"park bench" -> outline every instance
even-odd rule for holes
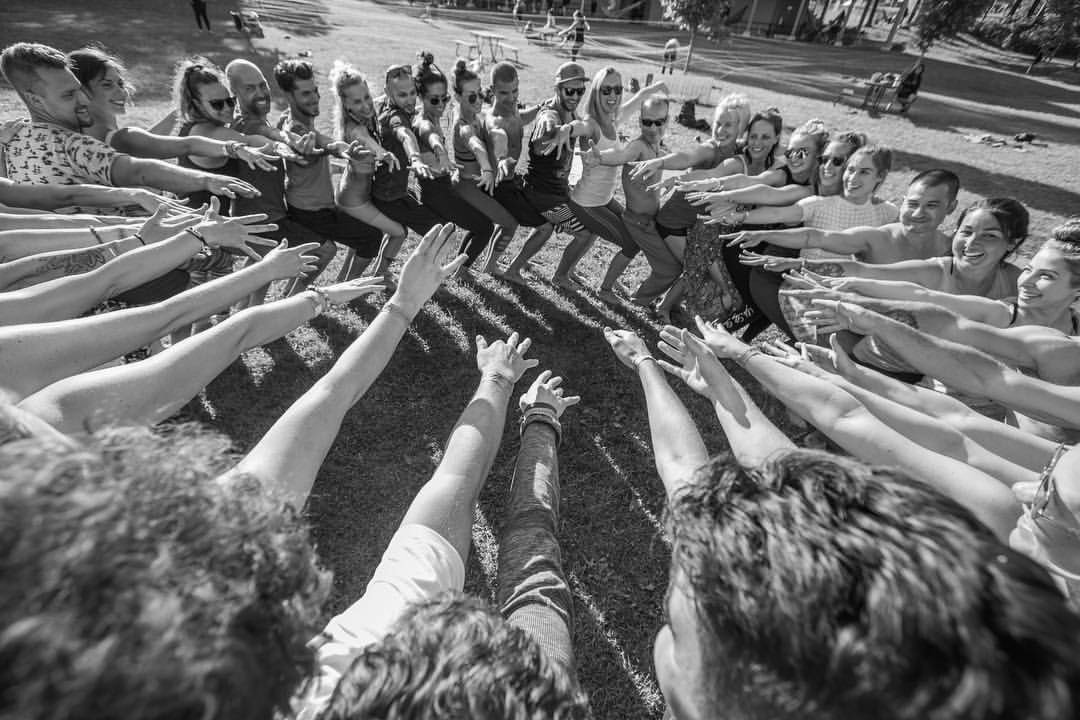
[[[714,93],[720,90],[720,86],[714,86],[712,78],[692,75],[672,75],[663,78],[668,88],[668,96],[684,101],[691,100],[701,105],[715,105]]]
[[[519,54],[519,50],[517,47],[503,41],[499,41],[498,49],[504,59],[507,59],[508,53],[512,53],[515,64],[520,65]]]
[[[471,40],[455,39],[455,53],[458,57],[462,56],[462,48],[467,48],[467,52],[464,56],[469,60],[473,59],[473,54],[475,53],[477,57],[480,57],[480,52],[478,44]]]

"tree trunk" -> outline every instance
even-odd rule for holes
[[[1023,0],[1014,0],[1010,6],[1008,10],[1004,19],[1006,23],[1010,21],[1015,13],[1018,9],[1022,1]]]
[[[856,27],[859,31],[864,27],[870,8],[871,4],[869,0],[865,0],[863,10],[858,23]]]
[[[684,73],[689,73],[695,46],[697,31],[695,27],[691,26],[689,30],[689,41],[686,58],[684,64]]]
[[[745,36],[750,36],[753,22],[759,4],[759,0],[752,0],[747,21],[746,29],[744,33]]]
[[[790,37],[793,39],[797,39],[799,31],[799,26],[800,26],[807,6],[808,0],[801,0],[799,7],[796,14]]]
[[[898,8],[888,37],[885,44],[885,49],[888,49],[893,43],[897,34],[898,30],[906,12],[908,3],[904,0]]]
[[[825,26],[825,21],[826,15],[830,4],[830,0],[824,0],[822,8],[821,13],[818,19],[820,25]]]

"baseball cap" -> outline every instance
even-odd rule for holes
[[[584,68],[576,62],[566,62],[559,66],[556,72],[555,78],[557,87],[565,83],[578,80],[585,81],[587,80],[586,74]]]

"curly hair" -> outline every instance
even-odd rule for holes
[[[779,454],[757,468],[747,469],[725,454],[701,468],[693,482],[673,498],[666,521],[673,540],[672,581],[689,590],[706,655],[708,695],[734,717],[816,720],[945,718],[971,720],[1076,717],[1080,706],[1080,622],[1043,568],[1005,546],[963,506],[898,470],[870,466],[822,452],[799,450]]]
[[[0,717],[24,720],[100,720],[122,718],[146,720],[268,720],[288,710],[290,699],[313,670],[313,654],[305,644],[317,631],[321,607],[328,590],[328,577],[319,569],[306,526],[291,508],[277,503],[251,478],[218,479],[234,462],[224,439],[182,425],[160,435],[136,429],[107,430],[71,449],[32,440],[13,441],[0,448],[0,648]]]
[[[364,649],[340,680],[320,720],[356,720],[360,718],[393,718],[397,720],[506,720],[571,720],[587,717],[587,700],[563,665],[551,662],[532,638],[520,628],[513,627],[492,608],[477,598],[448,593],[428,602],[412,606],[383,641]]]

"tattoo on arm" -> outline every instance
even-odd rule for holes
[[[29,271],[25,277],[39,277],[43,275],[58,277],[86,273],[106,263],[109,259],[101,248],[90,248],[65,255],[46,258],[39,261],[33,269]]]

